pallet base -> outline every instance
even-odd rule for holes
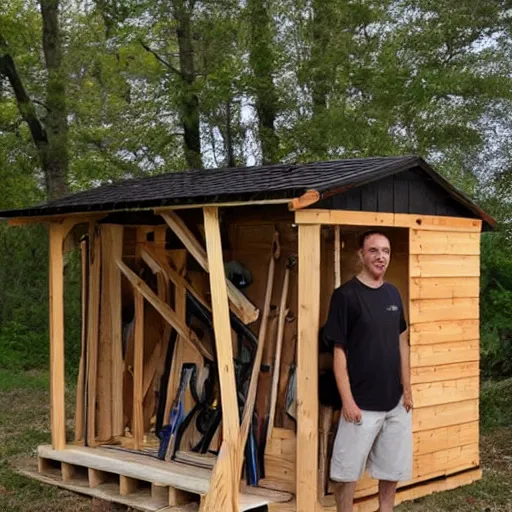
[[[475,468],[457,474],[436,479],[436,480],[415,485],[409,488],[397,489],[395,504],[397,505],[403,502],[421,498],[433,493],[451,490],[463,486],[470,484],[481,479],[482,475],[481,469]],[[375,496],[357,500],[353,509],[354,512],[374,512],[378,511],[378,498]],[[296,503],[294,499],[293,501],[286,503],[279,503],[269,504],[268,509],[269,512],[296,512]],[[336,508],[333,497],[327,497],[323,504],[317,504],[316,512],[336,512]]]
[[[208,490],[211,474],[210,470],[173,462],[166,462],[142,455],[101,448],[90,448],[71,446],[63,450],[53,450],[51,446],[39,446],[37,462],[32,459],[18,466],[18,472],[45,483],[108,501],[122,504],[144,512],[192,512],[198,510],[201,498]],[[292,497],[289,493],[267,492],[261,493],[259,488],[246,488],[239,496],[239,512],[248,511],[273,503],[289,501]]]

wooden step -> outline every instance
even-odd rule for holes
[[[191,512],[197,509],[201,498],[208,492],[211,474],[211,469],[194,467],[173,461],[167,462],[141,454],[111,449],[70,446],[63,450],[54,450],[51,446],[43,445],[38,448],[38,463],[25,464],[19,468],[20,472],[48,484],[54,485],[109,501],[120,503],[145,512]],[[291,494],[267,491],[263,492],[257,488],[244,488],[244,492],[240,493],[239,511],[247,511],[273,503],[284,502],[292,498]]]

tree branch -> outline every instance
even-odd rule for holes
[[[181,72],[175,67],[170,63],[163,58],[142,41],[140,41],[141,46],[147,51],[153,55],[157,60],[174,73],[178,75],[180,78],[184,78]]]
[[[0,74],[7,78],[13,90],[17,103],[20,114],[29,127],[32,137],[37,148],[40,150],[47,146],[48,142],[47,134],[42,124],[36,114],[34,105],[27,93],[25,89],[18,73],[13,58],[7,53],[5,53],[5,41],[0,37],[0,69]]]

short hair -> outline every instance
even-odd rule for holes
[[[364,232],[359,236],[358,241],[358,245],[359,249],[363,249],[364,247],[365,241],[370,237],[374,235],[379,235],[384,237],[389,241],[390,241],[389,236],[385,233],[383,231],[377,230],[369,230]]]

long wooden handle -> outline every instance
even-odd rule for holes
[[[290,269],[288,266],[285,271],[279,311],[278,329],[276,347],[275,360],[273,370],[273,374],[271,390],[271,396],[266,440],[267,444],[270,438],[271,438],[275,417],[280,369],[282,346],[284,335],[285,320],[288,313],[286,306],[288,295]]]
[[[272,254],[269,263],[266,289],[264,305],[259,332],[257,349],[253,364],[249,388],[247,396],[239,436],[239,450],[243,450],[246,442],[255,404],[259,370],[260,370],[267,329],[274,278],[275,270],[275,260],[279,252],[279,247],[278,238],[276,234],[272,248]],[[243,460],[242,456],[240,459],[240,471]]]

